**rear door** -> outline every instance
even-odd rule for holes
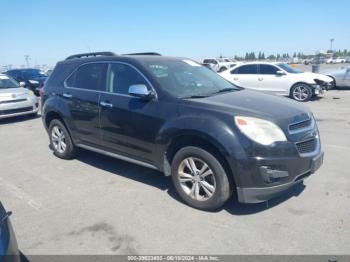
[[[62,94],[61,95],[63,100],[69,108],[71,116],[71,123],[75,138],[82,144],[93,146],[100,146],[101,142],[100,126],[99,121],[100,108],[99,103],[100,95],[100,91],[104,88],[105,84],[106,72],[107,64],[103,63],[90,63],[80,66],[65,82],[65,86]]]
[[[249,64],[247,65],[243,65],[236,68],[231,71],[231,75],[230,77],[232,82],[238,86],[250,89],[257,89],[259,88],[258,81],[258,75],[257,77],[258,71],[258,65],[256,64]]]
[[[150,84],[145,78],[134,66],[120,62],[109,64],[108,69],[106,90],[101,95],[100,101],[101,109],[101,129],[103,145],[109,151],[139,160],[152,163],[154,161],[155,139],[162,122],[157,116],[163,115],[159,110],[157,100],[145,100],[129,95],[128,90],[131,85],[141,84],[151,88]]]

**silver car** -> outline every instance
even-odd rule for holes
[[[37,114],[39,107],[39,101],[37,97],[33,93],[33,92],[27,89],[20,86],[20,84],[13,79],[8,76],[0,74],[0,119],[22,115],[32,114],[33,115]]]
[[[350,87],[350,67],[346,67],[333,71],[324,72],[325,75],[329,76],[334,79],[335,83],[334,82],[334,87]]]

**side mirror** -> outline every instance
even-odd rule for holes
[[[155,97],[155,96],[154,92],[148,89],[146,85],[142,84],[135,84],[137,85],[132,85],[129,87],[129,91],[128,91],[130,95],[141,98],[145,99],[149,99],[149,100]]]
[[[25,87],[26,85],[26,83],[21,81],[20,83],[19,81],[19,86],[21,87]]]
[[[287,74],[283,71],[281,70],[280,70],[276,72],[277,77],[278,76],[282,76]]]
[[[347,74],[348,73],[350,72],[350,68],[349,66],[346,70]]]

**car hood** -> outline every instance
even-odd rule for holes
[[[274,122],[282,127],[285,127],[292,123],[299,122],[310,118],[311,113],[307,108],[300,103],[290,99],[261,93],[262,92],[252,91],[244,89],[239,91],[225,93],[204,98],[198,99],[191,99],[191,101],[202,104],[205,108],[212,107],[218,110],[232,113],[233,116],[238,115],[256,117],[268,120]]]
[[[29,92],[29,90],[24,88],[9,88],[5,89],[0,89],[0,100],[5,100],[21,98],[25,98],[28,96]]]
[[[314,73],[310,72],[303,72],[305,73],[301,73],[303,77],[305,77],[311,80],[316,79],[326,82],[332,82],[332,78],[330,78],[330,77],[323,74]]]
[[[348,69],[349,71],[350,69],[350,67],[346,68],[347,67],[343,68],[342,68],[334,70],[328,70],[322,71],[323,74],[330,75],[344,75]]]

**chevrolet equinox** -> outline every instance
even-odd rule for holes
[[[72,159],[79,148],[93,151],[163,172],[167,176],[171,176],[175,189],[183,200],[192,207],[205,210],[214,210],[222,206],[233,193],[241,203],[256,203],[266,201],[284,192],[313,173],[322,165],[323,157],[318,129],[312,113],[302,105],[288,99],[246,90],[232,84],[214,72],[190,59],[167,57],[154,53],[144,53],[119,55],[109,52],[101,52],[69,56],[66,60],[57,63],[42,92],[42,119],[49,136],[51,145],[55,155],[63,159]]]

